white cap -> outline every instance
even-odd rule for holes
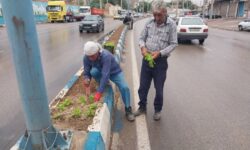
[[[84,48],[84,54],[88,56],[91,56],[95,54],[101,50],[102,48],[100,44],[92,41],[89,41],[85,43]]]

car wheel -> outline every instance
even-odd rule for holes
[[[178,40],[178,44],[179,43],[182,41],[178,38],[177,42]]]
[[[102,31],[101,27],[99,25],[97,31],[98,33]]]
[[[241,31],[243,30],[243,27],[241,25],[238,27],[240,32]]]
[[[199,44],[202,45],[203,45],[203,44],[205,40],[204,39],[200,39],[202,40],[199,40]]]
[[[88,33],[91,31],[86,31]]]
[[[80,30],[78,31],[81,33],[84,31]]]
[[[104,24],[102,30],[103,32],[104,30]]]

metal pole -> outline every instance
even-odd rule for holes
[[[211,0],[211,4],[210,17],[208,18],[212,19],[213,15],[213,10],[214,0]]]
[[[48,102],[44,79],[39,47],[33,13],[31,0],[18,1],[14,0],[2,0],[2,6],[4,18],[7,28],[9,40],[11,44],[13,56],[19,89],[21,97],[24,114],[27,130],[27,136],[23,136],[22,140],[25,137],[25,147],[20,149],[42,150],[47,148],[47,144],[56,143],[56,137],[51,134],[49,139],[45,138],[48,132],[54,132],[54,128],[52,126],[49,113]]]
[[[177,0],[176,11],[176,17],[180,17],[178,16],[179,14],[178,13],[179,1],[180,0]]]
[[[102,0],[99,0],[100,4],[100,9],[102,9]]]

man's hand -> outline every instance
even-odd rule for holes
[[[97,102],[99,101],[102,95],[100,92],[96,92],[94,96],[94,101]]]
[[[146,54],[149,53],[147,49],[148,48],[142,47],[141,49],[141,53],[144,58]]]
[[[154,51],[156,52],[151,52],[152,58],[155,59],[159,57],[160,57],[160,51]]]

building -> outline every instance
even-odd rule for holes
[[[208,6],[208,13],[211,14],[212,12],[212,4],[213,6],[213,14],[215,15],[219,15],[223,17],[224,18],[234,18],[241,17],[245,18],[250,17],[250,0],[210,0]]]

